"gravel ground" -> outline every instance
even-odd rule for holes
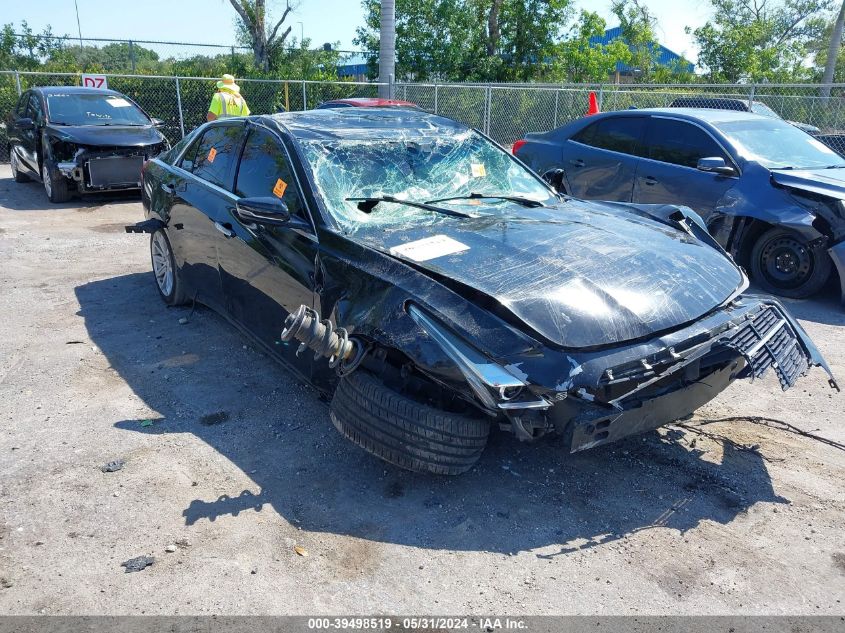
[[[845,597],[845,543],[843,539],[845,452],[839,447],[780,428],[779,421],[842,444],[845,394],[835,394],[818,369],[784,395],[773,378],[735,384],[687,424],[569,457],[553,439],[526,446],[496,434],[477,467],[463,477],[441,478],[407,473],[381,463],[340,437],[330,424],[327,405],[209,310],[166,309],[155,292],[145,236],[123,234],[123,225],[143,218],[139,201],[93,199],[49,206],[39,184],[13,184],[7,166],[0,167],[0,531],[0,614],[308,614],[312,613],[499,614],[842,614]],[[790,304],[840,377],[845,378],[845,312],[833,297]],[[128,574],[121,563],[140,556],[155,557],[153,566]],[[125,462],[120,470],[104,473],[100,467],[117,459]]]

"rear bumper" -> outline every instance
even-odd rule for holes
[[[711,337],[677,353],[675,362],[659,364],[651,360],[642,359],[643,370],[632,376],[629,370],[617,367],[607,368],[613,384],[613,376],[628,371],[622,390],[611,399],[604,401],[595,398],[575,416],[562,418],[550,412],[559,431],[572,424],[572,453],[654,429],[689,415],[721,392],[736,378],[760,378],[773,368],[784,391],[789,388],[812,366],[819,366],[828,373],[830,386],[839,389],[827,364],[805,331],[777,301],[746,296],[742,300],[744,310],[731,321],[727,329],[722,328]]]

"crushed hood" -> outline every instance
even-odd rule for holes
[[[571,200],[553,209],[516,210],[511,216],[489,215],[471,219],[447,218],[427,226],[374,225],[361,227],[351,236],[357,241],[399,257],[453,287],[459,293],[554,344],[571,349],[610,345],[648,336],[689,323],[725,302],[743,283],[742,273],[720,252],[680,230],[613,207]]]
[[[162,142],[164,137],[154,126],[79,126],[47,125],[46,129],[50,136],[68,142],[86,146],[99,146],[103,147],[124,146],[145,146]]]
[[[771,170],[771,177],[774,182],[785,187],[802,190],[838,199],[845,200],[845,168],[835,168],[831,169],[797,170]]]

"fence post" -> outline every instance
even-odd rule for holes
[[[15,80],[17,95],[20,96],[22,92],[21,87],[20,79],[20,75],[17,69],[14,73],[15,77]]]
[[[395,99],[395,80],[394,75],[388,75],[388,99]]]
[[[756,91],[756,84],[752,84],[750,90],[749,95],[749,99],[748,103],[749,111],[751,111]]]
[[[439,87],[437,83],[435,83],[434,89],[434,114],[438,114],[439,96]]]
[[[184,139],[185,133],[184,122],[182,104],[181,98],[180,83],[179,78],[177,75],[175,78],[176,91],[177,105],[179,118],[179,122],[181,134]]]
[[[303,107],[303,111],[307,110],[307,104],[306,85],[305,80],[303,80],[302,83],[302,89]]]
[[[559,106],[559,102],[560,90],[556,88],[555,93],[555,99],[554,112],[553,123],[552,127],[557,129],[557,125]]]
[[[598,104],[599,111],[603,111],[603,97],[604,89],[603,84],[599,84]]]
[[[129,39],[128,43],[129,47],[130,62],[132,74],[136,74],[136,66],[135,51],[133,41]]]
[[[492,87],[488,85],[486,89],[486,102],[485,106],[486,112],[486,117],[484,130],[485,134],[490,135],[490,130],[492,114]]]

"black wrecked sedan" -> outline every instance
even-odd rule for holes
[[[743,295],[748,280],[708,234],[699,217],[684,207],[590,203],[562,197],[490,139],[453,121],[419,111],[348,108],[223,120],[206,124],[144,168],[143,199],[147,219],[126,230],[150,233],[154,278],[163,301],[171,306],[196,300],[210,306],[254,338],[265,350],[331,397],[331,421],[345,437],[388,462],[414,470],[456,475],[470,468],[480,456],[492,426],[529,441],[555,431],[574,452],[652,429],[685,416],[723,391],[734,379],[760,376],[772,367],[785,390],[814,364],[830,371],[803,329],[778,302]]]
[[[24,91],[7,125],[11,168],[15,182],[26,182],[32,179],[40,180],[50,201],[56,203],[68,201],[74,193],[90,193],[139,189],[142,162],[170,148],[167,140],[157,128],[162,122],[151,118],[135,103],[123,94],[111,90],[75,87],[43,87]]]
[[[781,119],[744,112],[713,109],[664,108],[611,112],[583,118],[546,133],[530,135],[513,145],[516,155],[566,193],[580,198],[627,202],[684,204],[703,217],[712,235],[743,266],[749,270],[752,278],[765,292],[793,298],[811,297],[838,275],[845,299],[845,160],[826,145]]]

